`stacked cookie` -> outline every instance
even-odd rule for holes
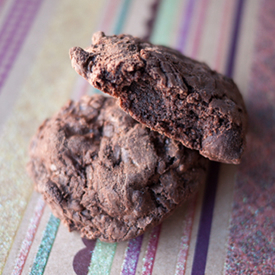
[[[28,165],[29,172],[35,182],[36,190],[42,193],[55,214],[72,230],[79,230],[83,237],[111,242],[126,240],[137,236],[161,222],[198,189],[206,176],[207,159],[235,164],[239,163],[244,148],[247,119],[246,109],[238,89],[232,80],[213,71],[206,65],[186,57],[176,51],[166,47],[154,45],[129,35],[107,36],[101,31],[93,35],[92,45],[85,50],[75,47],[70,50],[70,56],[75,70],[97,88],[115,98],[100,95],[85,96],[78,102],[69,101],[54,117],[45,121],[39,128],[30,145],[30,161]]]

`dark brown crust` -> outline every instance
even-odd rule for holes
[[[35,183],[36,190],[42,194],[54,213],[58,217],[72,230],[79,230],[82,236],[91,239],[98,238],[104,241],[112,242],[126,240],[140,235],[147,229],[159,223],[194,192],[205,177],[207,161],[195,151],[191,151],[178,142],[152,131],[148,128],[134,120],[117,106],[116,101],[112,98],[107,98],[100,95],[95,95],[91,97],[85,96],[78,102],[69,101],[53,118],[47,120],[42,124],[33,138],[30,145],[30,161],[28,165],[28,170]]]
[[[134,118],[152,129],[173,139],[180,141],[186,147],[197,150],[204,156],[216,161],[238,164],[244,149],[247,120],[247,114],[242,97],[235,83],[230,79],[210,69],[207,65],[184,56],[177,51],[166,47],[153,45],[138,38],[128,35],[106,36],[101,31],[93,35],[93,44],[85,50],[77,47],[70,49],[70,55],[73,66],[78,73],[88,80],[90,84],[104,92],[118,98],[121,108]]]

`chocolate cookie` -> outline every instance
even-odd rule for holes
[[[232,79],[224,76],[212,70],[205,64],[186,57],[177,51],[163,46],[156,46],[150,43],[129,35],[107,36],[102,32],[98,32],[93,35],[91,46],[85,50],[75,47],[70,50],[72,65],[78,73],[86,79],[96,88],[119,99],[120,106],[135,119],[156,131],[180,142],[186,147],[197,150],[204,156],[212,160],[228,163],[238,164],[242,155],[245,141],[245,136],[247,125],[247,114],[241,94]]]
[[[206,173],[206,160],[195,151],[185,148],[180,142],[174,141],[165,136],[151,130],[133,119],[117,106],[115,99],[97,95],[91,97],[85,96],[78,102],[69,101],[53,118],[47,120],[42,124],[33,138],[30,145],[30,161],[28,165],[28,170],[35,183],[36,190],[42,194],[52,209],[53,213],[58,217],[72,230],[79,230],[82,236],[91,239],[98,238],[104,241],[112,242],[126,240],[140,235],[147,229],[158,224],[194,192],[203,180]]]

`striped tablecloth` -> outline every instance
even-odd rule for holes
[[[74,0],[0,0],[0,274],[166,274],[275,274],[275,73],[275,0],[269,0]],[[41,122],[54,113],[70,98],[77,99],[83,94],[97,92],[77,75],[71,67],[68,52],[70,46],[89,46],[91,34],[99,29],[109,34],[127,33],[148,39],[154,43],[167,45],[177,49],[189,56],[205,62],[218,71],[234,78],[244,96],[249,114],[250,125],[247,140],[247,150],[240,166],[211,163],[208,177],[198,194],[179,209],[161,225],[133,240],[112,244],[81,239],[77,233],[70,233],[52,214],[39,195],[33,191],[33,184],[25,172],[29,140]]]

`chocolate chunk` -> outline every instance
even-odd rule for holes
[[[104,241],[112,242],[126,240],[140,235],[147,229],[158,224],[191,195],[205,178],[207,161],[195,151],[189,150],[179,142],[151,130],[133,119],[117,106],[116,99],[95,95],[91,97],[85,96],[78,102],[69,101],[57,114],[43,123],[33,138],[30,145],[30,161],[28,165],[28,170],[35,183],[36,190],[42,194],[56,215],[72,230],[79,230],[82,236],[91,239],[98,238]]]
[[[92,39],[92,45],[85,50],[77,47],[71,49],[70,54],[72,65],[78,73],[88,80],[91,85],[100,90],[119,99],[120,107],[138,121],[144,124],[149,128],[180,142],[188,148],[198,150],[200,154],[212,160],[228,163],[238,164],[244,149],[246,128],[247,128],[247,112],[241,95],[233,80],[212,70],[205,64],[194,60],[183,55],[178,51],[162,46],[156,46],[150,43],[129,35],[107,36],[102,32],[96,32]]]

